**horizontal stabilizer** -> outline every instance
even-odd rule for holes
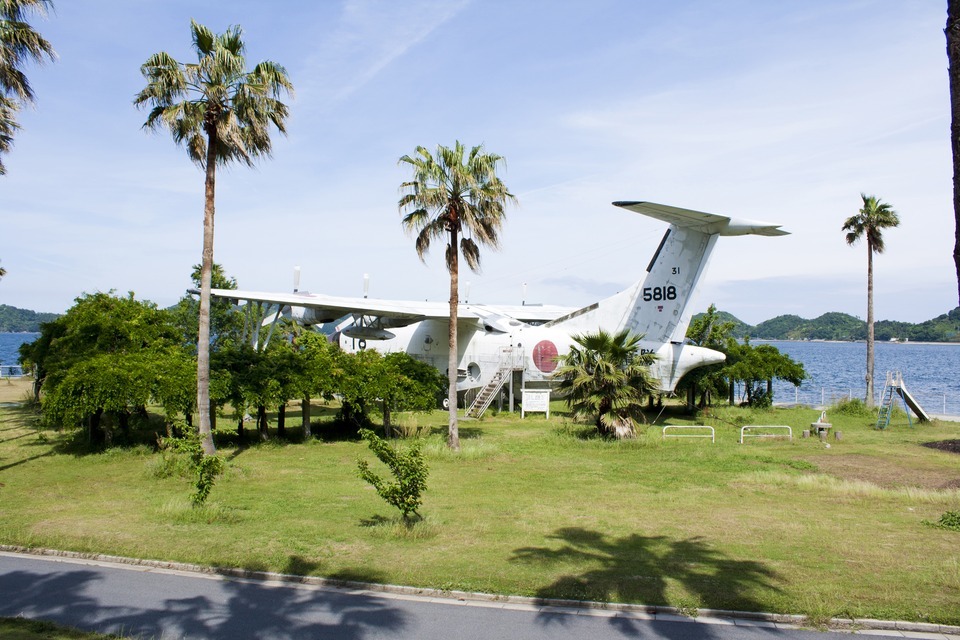
[[[637,201],[615,201],[614,205],[661,220],[681,228],[688,228],[707,234],[717,234],[723,236],[747,235],[778,236],[788,235],[789,232],[782,230],[779,225],[749,220],[736,219],[718,215],[649,202]]]

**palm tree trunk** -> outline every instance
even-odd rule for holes
[[[459,451],[460,447],[458,428],[457,401],[458,353],[457,339],[458,295],[458,264],[459,250],[457,242],[457,230],[454,226],[451,230],[448,264],[450,275],[450,297],[449,301],[450,315],[449,325],[448,358],[448,396],[449,408],[448,447],[455,451]]]
[[[203,244],[201,270],[201,284],[197,362],[197,409],[199,417],[198,428],[202,447],[205,455],[216,455],[216,448],[213,440],[210,419],[209,385],[210,377],[210,312],[213,253],[215,201],[216,134],[208,131],[208,144],[205,171],[205,200],[203,230]]]
[[[873,297],[873,246],[868,235],[867,239],[868,261],[867,290],[867,322],[866,361],[866,371],[865,380],[866,384],[865,403],[868,408],[873,408],[874,404],[874,388],[873,384],[874,376],[874,320]]]
[[[960,300],[960,0],[948,0],[947,5],[948,16],[945,30],[949,68],[949,87],[951,107],[951,143],[953,163],[953,200],[955,219],[955,238],[954,259],[958,282],[958,300]]]

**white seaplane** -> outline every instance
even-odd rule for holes
[[[577,335],[603,329],[612,334],[625,328],[644,336],[640,348],[657,356],[652,372],[662,392],[671,393],[680,379],[694,368],[724,361],[723,353],[684,343],[691,312],[688,305],[699,285],[718,237],[746,235],[777,236],[789,234],[778,225],[744,220],[648,202],[619,201],[612,204],[670,224],[640,280],[622,292],[582,308],[533,305],[500,305],[461,303],[458,308],[458,393],[476,391],[478,395],[493,395],[509,379],[512,393],[514,379],[519,378],[522,387],[549,387],[559,357],[567,353]],[[442,371],[447,372],[449,303],[330,296],[303,292],[281,293],[213,289],[213,296],[276,306],[276,312],[307,326],[335,323],[331,338],[349,353],[371,347],[382,353],[401,351]]]

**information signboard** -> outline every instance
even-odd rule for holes
[[[526,412],[545,412],[548,420],[549,418],[550,389],[540,390],[533,390],[523,389],[522,396],[521,418],[524,418]]]

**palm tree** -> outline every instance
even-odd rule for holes
[[[213,255],[216,167],[237,160],[251,167],[257,158],[271,155],[270,124],[284,134],[288,108],[278,98],[285,93],[292,94],[293,88],[285,69],[274,62],[263,61],[247,72],[241,28],[235,25],[219,35],[191,20],[191,35],[198,62],[191,64],[180,63],[164,51],[154,54],[142,65],[141,72],[149,83],[135,98],[134,102],[139,108],[146,104],[153,106],[143,128],[169,130],[177,144],[184,146],[191,160],[205,170],[205,195],[198,348],[198,380],[197,403],[201,439],[206,455],[216,454],[210,425],[209,398],[210,296]]]
[[[34,102],[34,93],[22,68],[27,61],[42,62],[55,59],[56,55],[51,44],[32,28],[26,21],[28,14],[32,13],[43,17],[52,6],[51,0],[0,0],[0,153],[8,153],[12,143],[13,135],[19,127],[15,117],[19,107]],[[0,161],[0,175],[6,174],[4,165]]]
[[[459,257],[461,252],[471,270],[478,273],[480,266],[480,245],[497,249],[507,202],[517,202],[496,174],[497,166],[506,161],[497,154],[485,153],[482,145],[474,146],[469,152],[458,140],[452,149],[438,144],[435,156],[424,147],[418,146],[413,157],[405,154],[398,163],[411,166],[414,178],[401,184],[401,197],[398,206],[403,217],[402,224],[408,233],[416,233],[415,248],[422,261],[433,240],[446,240],[446,264],[450,275],[449,316],[448,402],[449,408],[448,447],[459,451],[457,412],[457,371],[458,367],[457,324]]]
[[[559,380],[558,392],[563,395],[575,418],[592,420],[601,435],[622,438],[634,436],[637,419],[641,417],[644,399],[656,391],[657,385],[648,368],[657,359],[654,353],[640,353],[641,335],[631,334],[628,328],[613,335],[601,329],[594,333],[574,336],[575,345],[571,346],[569,353],[560,359],[560,365],[555,374]]]
[[[862,238],[866,239],[868,257],[867,280],[867,320],[866,395],[865,400],[868,407],[874,406],[873,380],[874,376],[874,321],[873,298],[873,253],[883,253],[885,246],[882,234],[883,229],[896,227],[901,223],[898,215],[888,203],[883,203],[874,196],[867,196],[861,192],[863,204],[857,215],[848,218],[841,229],[847,232],[845,237],[847,244],[852,246]]]

